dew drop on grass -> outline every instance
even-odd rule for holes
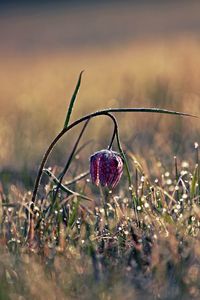
[[[187,175],[188,173],[188,171],[184,170],[183,169],[180,173],[181,176]]]
[[[157,162],[157,165],[160,169],[162,167],[162,163],[161,162]]]
[[[166,182],[167,185],[171,185],[172,184],[172,180],[171,179],[167,179]]]
[[[168,237],[169,236],[169,232],[167,230],[165,233],[165,237]]]
[[[189,163],[187,161],[183,161],[181,165],[182,168],[188,168],[189,167]]]

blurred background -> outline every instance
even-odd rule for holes
[[[80,71],[85,70],[80,91],[74,111],[73,120],[97,109],[109,107],[160,107],[200,115],[200,1],[153,1],[146,1],[28,1],[1,1],[0,9],[0,175],[2,181],[23,180],[25,185],[32,186],[35,173],[45,150],[52,139],[63,126],[67,107]],[[194,142],[199,142],[200,125],[198,120],[180,117],[138,113],[140,114],[118,114],[121,138],[125,148],[130,150],[149,165],[154,159],[173,163],[173,156],[177,155],[180,159],[192,160],[194,155]],[[81,142],[92,141],[79,155],[79,164],[83,166],[88,163],[88,156],[94,151],[107,147],[112,133],[112,123],[102,117],[92,121]],[[65,163],[76,136],[82,127],[79,127],[65,137],[52,154],[48,164],[61,166]]]

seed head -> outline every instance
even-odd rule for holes
[[[120,179],[123,172],[123,162],[121,156],[116,152],[109,150],[102,150],[93,154],[90,158],[90,173],[92,181],[95,185],[99,186],[99,184],[103,186],[105,186],[109,188],[113,188],[118,184]]]

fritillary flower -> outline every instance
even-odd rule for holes
[[[90,172],[92,181],[95,185],[99,186],[99,185],[108,187],[109,188],[113,188],[119,183],[121,176],[123,172],[123,161],[121,157],[118,153],[111,150],[102,150],[93,154],[90,158]]]

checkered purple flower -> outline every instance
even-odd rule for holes
[[[123,161],[120,155],[116,152],[109,150],[102,150],[93,154],[90,158],[90,172],[92,181],[95,185],[99,186],[99,183],[101,186],[105,186],[109,188],[113,188],[119,183],[121,176],[123,172]]]

